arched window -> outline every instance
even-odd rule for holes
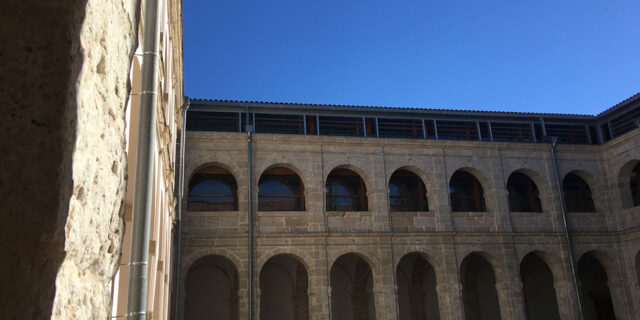
[[[541,202],[539,196],[539,192],[537,187],[533,180],[523,173],[515,172],[509,176],[507,184],[508,195],[510,211],[513,212],[542,212]]]
[[[326,182],[326,211],[368,211],[366,187],[361,177],[356,173],[347,169],[339,168],[333,170],[329,175]]]
[[[234,176],[226,170],[218,167],[210,166],[199,171],[194,175],[189,184],[188,207],[188,211],[238,211],[237,186]]]
[[[259,180],[258,207],[258,211],[305,211],[304,187],[300,177],[294,172],[288,168],[276,167],[268,170],[263,173]]]
[[[464,171],[458,170],[452,175],[449,186],[451,206],[453,212],[486,212],[486,207],[482,187],[479,181],[471,174]]]
[[[575,174],[570,173],[565,176],[563,183],[563,190],[567,212],[595,212],[595,208],[590,187],[582,178]]]
[[[428,206],[425,186],[421,179],[415,174],[406,170],[397,170],[392,175],[389,182],[389,199],[390,211],[428,211]]]
[[[633,205],[634,206],[640,206],[640,163],[636,164],[632,171],[629,179],[629,183],[632,197]]]

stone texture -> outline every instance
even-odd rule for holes
[[[256,273],[260,270],[261,263],[278,254],[286,253],[296,256],[308,269],[311,319],[331,319],[328,271],[339,256],[353,252],[367,261],[373,273],[376,319],[397,319],[394,277],[397,264],[407,253],[418,252],[435,268],[438,302],[442,319],[464,319],[464,310],[461,298],[460,263],[472,252],[487,258],[494,270],[502,319],[521,319],[526,316],[519,270],[520,261],[532,251],[544,260],[553,274],[561,319],[579,319],[566,240],[564,236],[560,203],[548,144],[539,144],[457,141],[388,139],[256,134],[254,138],[254,189],[263,169],[280,164],[295,168],[305,186],[307,212],[259,212],[255,239]],[[570,213],[568,219],[576,262],[586,252],[596,252],[609,276],[616,315],[621,319],[634,319],[635,306],[631,302],[638,295],[636,258],[640,251],[640,209],[621,207],[616,180],[620,169],[628,162],[640,158],[640,131],[636,130],[600,146],[560,145],[558,152],[561,177],[575,170],[583,171],[593,191],[597,213]],[[184,222],[191,227],[185,229],[182,280],[194,260],[210,254],[222,255],[235,262],[241,283],[247,284],[247,225],[231,220],[209,228],[195,226],[202,215],[217,217],[218,213],[185,212]],[[208,164],[219,165],[234,173],[238,184],[239,207],[238,220],[247,221],[246,141],[243,133],[220,133],[188,132],[186,168],[189,176]],[[369,212],[324,212],[324,182],[329,172],[337,166],[343,166],[360,174],[365,182],[369,201]],[[399,168],[408,168],[422,178],[428,190],[429,212],[388,212],[387,185],[390,175]],[[484,189],[488,212],[451,212],[447,181],[458,168],[467,168],[477,176]],[[515,170],[528,174],[540,190],[543,213],[509,212],[505,182]],[[240,308],[240,318],[246,318],[249,310]],[[241,299],[247,301],[247,291],[241,291]],[[220,217],[234,216],[232,212],[223,212]]]

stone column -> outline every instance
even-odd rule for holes
[[[440,156],[434,155],[432,158],[433,175],[432,182],[428,191],[430,196],[428,200],[429,201],[430,211],[435,211],[436,230],[441,231],[454,231],[454,227],[451,215],[451,210],[449,204],[449,188],[448,173],[446,169],[446,163],[443,149]]]
[[[499,302],[501,318],[503,320],[509,320],[526,319],[526,311],[525,309],[521,282],[519,281],[500,282],[496,282],[495,286],[496,288]]]
[[[491,212],[494,216],[495,226],[498,231],[509,232],[513,231],[511,220],[508,197],[506,189],[506,178],[502,171],[501,155],[499,150],[488,150],[491,169],[491,172],[486,173],[487,178],[491,183],[490,185],[486,184],[483,184],[485,200],[487,205],[487,210]]]
[[[397,300],[395,284],[395,276],[394,263],[391,257],[392,257],[391,246],[387,247],[381,247],[379,253],[381,258],[379,268],[371,270],[374,272],[374,288],[375,299],[376,319],[397,319]]]
[[[440,314],[440,320],[451,320],[464,319],[464,313],[461,299],[462,293],[462,285],[457,282],[449,282],[451,283],[436,284],[436,290],[438,297],[438,303]]]
[[[573,281],[571,280],[559,280],[554,282],[554,288],[555,290],[560,318],[564,320],[575,320],[580,319],[580,314],[578,305],[577,301],[578,298]]]
[[[308,271],[309,275],[308,299],[309,307],[309,319],[313,320],[330,319],[329,308],[331,300],[330,295],[330,283],[324,261],[321,263],[317,263],[318,267],[312,268]]]
[[[464,319],[464,312],[462,300],[462,287],[456,257],[456,251],[454,245],[442,245],[442,256],[443,260],[441,270],[438,270],[440,274],[436,274],[436,290],[438,297],[438,301],[441,320],[452,319]]]

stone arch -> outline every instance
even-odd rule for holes
[[[237,211],[239,204],[239,185],[235,175],[223,165],[214,164],[212,165],[203,165],[194,171],[185,185],[187,189],[185,191],[188,211]],[[194,194],[195,187],[198,187],[200,191]]]
[[[306,186],[310,185],[311,181],[307,181],[307,178],[300,169],[296,166],[287,162],[280,162],[271,164],[263,168],[256,168],[256,172],[261,172],[255,177],[259,178],[256,181],[256,188],[260,177],[269,170],[280,167],[288,169],[292,171],[297,174],[300,179],[305,187],[305,193],[306,191]]]
[[[571,170],[563,175],[561,188],[563,191],[562,197],[565,198],[564,191],[564,184],[565,180],[569,174],[575,175],[582,179],[586,183],[590,190],[591,194],[591,198],[593,201],[593,206],[596,212],[600,211],[600,204],[604,196],[600,187],[597,180],[589,173],[583,170]],[[564,200],[566,205],[566,200],[562,199]]]
[[[188,271],[198,260],[204,257],[212,255],[220,256],[232,262],[237,270],[244,270],[245,266],[241,259],[237,255],[231,251],[227,249],[221,248],[207,248],[209,249],[189,254],[183,254],[182,259],[182,266],[188,266],[188,268],[182,268],[182,272],[181,281],[184,283],[185,278]]]
[[[620,199],[623,208],[630,208],[634,206],[634,202],[632,196],[630,188],[630,177],[634,168],[640,163],[640,160],[635,159],[628,161],[622,165],[618,171],[617,182],[617,186],[620,197]]]
[[[553,254],[543,250],[535,249],[534,250],[526,251],[519,259],[519,263],[523,263],[522,262],[526,256],[530,255],[534,255],[543,261],[548,267],[551,271],[554,281],[559,281],[564,279],[565,274],[563,265],[559,258]]]
[[[474,248],[472,247],[460,252],[461,253],[457,255],[464,258],[458,260],[458,270],[461,268],[463,260],[469,256],[473,254],[479,255],[486,259],[493,269],[498,271],[502,271],[502,267],[495,254],[493,254],[488,251],[481,248]]]
[[[549,212],[549,205],[551,202],[551,195],[549,191],[554,189],[548,188],[544,188],[547,184],[544,178],[537,172],[531,169],[525,168],[521,168],[511,172],[506,178],[508,179],[505,182],[505,187],[508,187],[508,182],[510,177],[515,173],[519,173],[523,174],[533,181],[534,184],[537,189],[539,198],[541,203],[541,212]]]
[[[286,255],[290,256],[294,258],[304,266],[306,270],[311,270],[313,266],[310,262],[314,260],[305,252],[297,248],[287,247],[277,247],[263,253],[257,258],[256,263],[256,270],[260,270],[268,260],[276,256],[281,255]]]
[[[386,192],[390,211],[429,211],[429,197],[434,194],[423,171],[412,166],[403,166],[393,171],[388,177],[386,184]],[[393,180],[395,189],[390,188]],[[398,193],[394,197],[394,191]]]
[[[615,273],[611,272],[611,268],[607,269],[607,264],[610,264],[609,258],[602,252],[596,250],[592,250],[584,253],[578,261],[577,266],[577,274],[580,285],[580,292],[582,299],[583,312],[586,319],[615,319],[615,313],[614,306],[609,285],[612,281],[612,277]]]
[[[427,260],[429,256],[420,252],[413,251],[403,255],[398,261],[395,267],[396,284],[397,294],[396,296],[399,309],[400,319],[428,319],[439,318],[440,314],[438,295],[436,288],[438,283],[443,284],[442,280],[438,281],[438,271],[434,265]]]
[[[581,259],[586,256],[589,255],[593,257],[598,260],[598,261],[603,267],[610,281],[615,281],[619,280],[619,276],[618,269],[614,260],[610,255],[605,252],[605,250],[609,250],[609,248],[598,248],[594,249],[589,249],[585,250],[578,255],[575,255]]]
[[[377,311],[375,305],[375,294],[378,290],[374,289],[375,283],[374,268],[364,259],[362,255],[351,252],[339,256],[331,265],[330,272],[330,295],[332,319],[360,319],[364,320],[375,319]]]
[[[490,260],[486,258],[491,256],[482,252],[471,252],[461,261],[459,270],[462,289],[462,299],[465,319],[500,319],[501,310],[497,293],[496,283],[498,283],[496,270],[491,264]]]
[[[446,283],[445,275],[440,263],[433,255],[423,251],[418,248],[408,248],[401,251],[396,251],[397,256],[403,257],[410,254],[416,254],[427,261],[431,265],[435,272],[436,278],[437,283]],[[399,260],[395,262],[397,264],[393,267],[397,269],[399,262]]]
[[[544,255],[539,252],[533,251],[524,256],[519,264],[520,278],[522,284],[524,301],[527,318],[532,319],[540,319],[559,320],[560,316],[557,296],[554,285],[554,277],[553,272],[546,261],[541,257]]]
[[[361,251],[355,250],[355,248],[346,248],[346,249],[339,251],[330,254],[330,258],[327,259],[328,265],[332,265],[341,257],[346,255],[351,254],[355,255],[362,259],[370,266],[372,270],[379,270],[379,265],[376,260],[371,257],[377,256],[373,253],[365,253]]]
[[[447,178],[448,180],[446,181],[450,181],[452,176],[458,171],[463,171],[468,173],[474,176],[481,184],[486,194],[490,190],[494,188],[494,185],[490,179],[480,170],[476,168],[472,167],[461,167],[455,170],[454,170],[449,174]]]
[[[347,169],[352,171],[358,174],[363,181],[365,185],[367,193],[367,196],[369,196],[369,193],[373,191],[372,184],[370,179],[366,173],[361,168],[351,164],[343,164],[335,166],[330,170],[328,170],[323,178],[323,182],[326,182],[328,177],[331,173],[333,171],[336,169]]]
[[[270,170],[278,168],[283,168],[291,171],[296,174],[302,185],[302,196],[301,203],[296,203],[294,207],[302,210],[292,210],[295,211],[306,211],[308,207],[307,204],[307,189],[308,183],[306,183],[304,176],[301,172],[297,167],[287,163],[276,163],[268,166],[262,170],[255,180],[255,188],[256,192],[254,194],[255,199],[258,201],[258,209],[261,205],[259,197],[260,195],[260,182],[265,174]],[[287,210],[281,210],[284,211],[289,211]]]
[[[487,253],[481,252],[473,252],[466,255],[460,264],[460,280],[462,287],[462,301],[465,319],[500,319],[500,304],[498,298],[498,292],[496,287],[497,279],[496,269],[491,265],[491,261],[486,257],[490,257]]]
[[[308,268],[303,264],[301,259],[297,256],[292,254],[285,253],[272,256],[261,265],[257,284],[260,291],[260,319],[270,319],[287,320],[300,319],[304,320],[309,318],[309,306],[308,293],[309,281]]]
[[[394,169],[389,172],[388,177],[386,183],[388,184],[390,179],[393,174],[399,170],[405,170],[413,173],[417,175],[422,181],[425,185],[428,196],[432,195],[433,191],[433,183],[425,171],[415,166],[411,165],[405,165]]]
[[[370,210],[371,205],[370,203],[372,190],[367,177],[364,173],[364,171],[352,165],[343,165],[332,168],[332,170],[328,172],[324,180],[325,202],[325,210],[330,211],[366,211]],[[343,177],[344,184],[339,182],[337,186],[343,186],[343,190],[347,185],[351,187],[355,185],[361,190],[364,186],[364,194],[363,192],[359,198],[354,197],[352,192],[349,192],[351,196],[351,199],[359,199],[359,201],[351,200],[350,204],[341,203],[337,200],[341,197],[337,197],[328,192],[326,186],[330,181],[330,177],[336,170],[344,169],[354,173],[359,177],[360,181],[356,182],[352,180],[350,181]],[[341,209],[340,206],[351,207],[350,210]],[[333,206],[329,207],[330,199]],[[341,175],[344,177],[350,175]],[[340,177],[340,174],[335,176]],[[341,179],[335,178],[339,181]],[[334,190],[341,190],[338,188]],[[343,199],[347,197],[342,197]]]
[[[184,318],[207,318],[216,317],[224,319],[238,319],[238,299],[239,279],[238,268],[232,261],[220,255],[211,254],[201,257],[192,263],[185,276],[185,287]]]
[[[494,184],[479,170],[475,168],[471,167],[461,167],[451,173],[448,177],[447,181],[451,193],[451,185],[452,179],[456,174],[460,172],[468,174],[475,178],[479,184],[480,188],[482,192],[481,197],[484,202],[484,207],[487,212],[493,211],[493,206],[492,208],[493,200],[495,197]],[[452,201],[450,195],[449,201],[452,212],[454,209],[454,205]]]
[[[240,187],[240,183],[238,183],[239,179],[238,180],[240,170],[237,166],[229,165],[228,164],[216,161],[208,161],[200,164],[194,167],[188,171],[184,176],[189,178],[185,180],[185,187],[188,188],[190,182],[195,174],[204,169],[208,167],[218,167],[223,169],[231,173],[238,184],[238,187]]]

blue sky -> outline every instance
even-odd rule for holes
[[[227,99],[358,105],[595,114],[640,91],[640,1],[541,0],[531,1],[413,1],[397,0],[393,1],[221,0],[187,0],[183,2],[184,23],[185,92],[191,98]]]

